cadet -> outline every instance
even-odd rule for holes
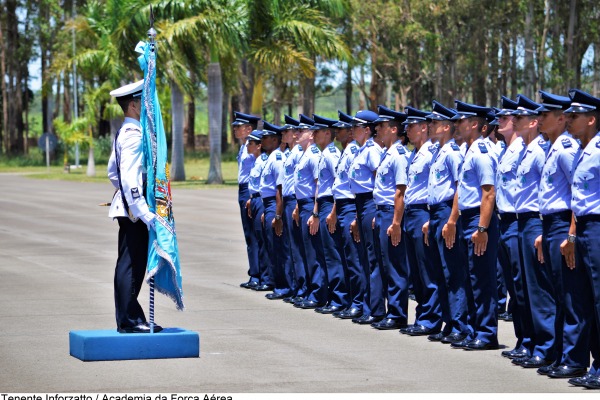
[[[517,217],[514,198],[514,194],[517,183],[517,169],[526,147],[522,137],[518,136],[513,128],[513,118],[512,114],[518,107],[518,103],[502,95],[502,109],[496,113],[499,123],[498,131],[503,137],[507,146],[499,156],[499,162],[496,174],[496,202],[498,214],[500,236],[498,250],[498,260],[503,272],[508,293],[513,303],[513,328],[517,341],[513,349],[503,351],[502,356],[512,359],[531,355],[531,336],[532,332],[527,293],[522,276],[523,272],[519,253]]]
[[[496,261],[497,257],[498,231],[496,216],[494,212],[495,200],[494,180],[496,165],[495,159],[490,153],[481,135],[481,128],[485,121],[489,108],[469,104],[456,100],[457,110],[461,118],[457,126],[459,133],[467,144],[468,150],[461,168],[458,190],[458,195],[455,199],[460,213],[461,224],[464,234],[462,242],[469,269],[470,285],[467,289],[470,304],[469,315],[470,336],[463,341],[452,343],[451,346],[468,350],[486,350],[498,348],[497,327]],[[452,215],[448,223],[457,224]]]
[[[288,297],[292,294],[291,281],[286,280],[289,275],[285,270],[286,260],[289,254],[289,244],[283,238],[283,223],[282,219],[283,209],[282,187],[284,154],[280,148],[281,144],[281,128],[277,126],[264,121],[261,142],[262,148],[268,156],[260,178],[260,192],[264,208],[264,222],[263,227],[265,234],[266,244],[272,268],[269,274],[272,278],[274,286],[273,292],[266,295],[266,299],[276,300]]]
[[[407,151],[398,138],[403,130],[401,123],[406,119],[406,114],[394,111],[379,105],[379,118],[375,121],[377,134],[376,139],[381,142],[386,150],[377,171],[373,193],[373,197],[376,207],[376,215],[374,229],[374,243],[384,284],[387,283],[387,313],[385,319],[370,325],[375,328],[381,330],[399,329],[407,326],[408,317],[408,285],[409,271],[406,255],[405,240],[402,240],[402,222],[404,211],[404,194],[408,181],[407,170],[408,166]]]
[[[552,294],[553,289],[550,274],[540,263],[535,252],[535,241],[542,232],[542,222],[539,217],[539,203],[538,194],[543,165],[546,156],[547,144],[542,135],[538,133],[538,109],[540,105],[520,94],[517,101],[519,107],[512,113],[514,128],[518,135],[522,137],[527,147],[517,169],[517,185],[515,186],[514,199],[518,222],[519,247],[524,275],[524,279],[528,297],[533,329],[531,335],[533,349],[530,356],[513,359],[513,363],[528,368],[538,368],[554,362],[557,356],[554,341],[554,330],[556,306]]]
[[[566,259],[567,266],[577,274],[578,289],[572,293],[571,305],[579,323],[579,334],[577,346],[581,343],[588,343],[593,357],[593,362],[588,374],[582,377],[570,378],[569,383],[578,386],[582,386],[592,389],[600,389],[600,335],[598,331],[600,324],[600,253],[598,249],[598,237],[600,237],[600,188],[599,184],[600,170],[600,100],[575,88],[568,93],[572,101],[571,107],[564,112],[569,114],[568,131],[577,139],[581,141],[581,148],[576,157],[573,177],[571,206],[576,222],[576,228],[572,224],[569,232],[571,240],[567,239],[561,247]],[[574,249],[572,243],[573,235],[575,240]],[[589,365],[589,361],[582,364]]]
[[[314,310],[323,314],[330,314],[347,308],[348,302],[348,296],[343,264],[343,249],[337,246],[340,241],[340,231],[331,233],[328,228],[326,220],[334,208],[334,200],[332,189],[335,177],[335,169],[342,154],[333,142],[335,134],[333,126],[337,121],[314,114],[313,119],[316,124],[312,127],[315,143],[321,151],[321,157],[318,164],[317,200],[314,205],[313,214],[308,221],[311,234],[320,236],[323,249],[323,258],[321,262],[325,266],[326,280],[328,288],[328,303],[324,306]]]
[[[439,297],[437,282],[439,281],[435,273],[431,258],[427,253],[422,229],[424,224],[429,220],[429,214],[427,202],[428,194],[428,184],[430,164],[438,148],[428,137],[428,125],[427,116],[431,113],[418,110],[412,107],[406,107],[407,119],[402,125],[406,125],[407,135],[410,142],[414,146],[414,150],[409,161],[408,175],[409,179],[405,194],[404,236],[407,248],[407,254],[411,275],[411,279],[417,303],[415,323],[411,326],[401,329],[401,333],[415,336],[436,334],[440,332],[442,324],[442,312]]]
[[[374,122],[379,116],[370,110],[359,110],[354,117],[355,125],[353,129],[353,136],[361,146],[351,165],[349,176],[350,188],[356,199],[356,220],[352,222],[351,227],[355,239],[362,244],[364,257],[361,261],[366,284],[365,295],[363,301],[363,316],[352,319],[354,323],[370,325],[383,319],[385,315],[385,299],[384,288],[374,247],[373,227],[373,221],[375,217],[375,206],[373,200],[374,181],[376,170],[380,163],[383,152],[382,146],[373,140],[374,132]]]
[[[359,243],[354,241],[349,227],[356,217],[356,208],[354,195],[351,191],[348,176],[351,164],[360,147],[357,141],[353,139],[352,130],[354,122],[353,117],[338,110],[339,121],[333,126],[337,128],[336,138],[342,146],[342,153],[337,165],[335,179],[333,184],[332,191],[335,201],[332,211],[326,218],[327,225],[330,232],[339,231],[340,242],[338,245],[343,251],[344,270],[349,298],[347,308],[343,310],[334,312],[333,316],[343,319],[352,319],[362,316],[362,308],[365,291],[365,280],[360,260],[362,248]]]
[[[115,136],[112,152],[108,164],[108,177],[116,190],[114,194],[108,216],[117,219],[119,225],[118,244],[119,252],[114,275],[114,293],[117,329],[119,333],[149,333],[150,329],[142,309],[137,299],[145,276],[148,252],[149,230],[154,228],[156,216],[149,209],[144,196],[146,184],[145,179],[145,168],[143,160],[142,134],[140,120],[143,80],[126,85],[110,92],[111,96],[115,97],[124,114],[123,124]],[[162,327],[154,325],[154,332],[162,331]]]
[[[292,215],[297,203],[296,200],[294,184],[294,172],[296,164],[303,151],[301,146],[297,144],[298,132],[300,125],[299,121],[285,114],[285,120],[286,124],[282,127],[282,142],[287,143],[291,149],[284,153],[286,157],[284,163],[284,172],[282,182],[282,192],[284,207],[283,221],[284,223],[284,240],[289,241],[290,252],[287,263],[291,262],[293,266],[291,270],[292,292],[289,297],[283,299],[285,302],[292,303],[303,300],[307,289],[306,280],[306,273],[303,258],[303,246],[302,235],[300,226],[294,223]],[[286,265],[286,271],[290,270]]]
[[[307,126],[302,128],[299,135],[298,142],[304,150],[296,165],[295,172],[295,189],[297,201],[297,207],[294,212],[296,220],[301,227],[305,253],[304,263],[307,271],[307,292],[304,300],[294,303],[294,307],[306,309],[313,309],[324,306],[327,301],[326,265],[321,264],[324,258],[322,244],[320,236],[310,233],[309,220],[311,216],[315,216],[314,212],[316,192],[316,184],[318,176],[318,166],[321,155],[320,150],[314,142],[313,131]]]
[[[252,224],[254,239],[258,247],[258,263],[259,267],[258,276],[258,284],[248,287],[257,291],[269,291],[273,289],[272,277],[270,273],[272,269],[271,261],[268,252],[267,245],[263,223],[264,207],[261,197],[260,190],[260,182],[262,173],[268,157],[262,148],[261,141],[263,133],[261,130],[254,130],[247,137],[246,147],[249,154],[253,155],[256,160],[250,172],[248,187],[250,195],[246,205],[247,212]]]
[[[250,173],[255,161],[254,156],[248,153],[246,142],[248,135],[255,129],[260,118],[251,115],[235,112],[235,119],[232,125],[233,132],[235,137],[240,143],[240,149],[237,156],[238,168],[238,200],[243,230],[246,243],[249,263],[248,275],[250,280],[239,285],[244,288],[252,288],[257,286],[260,279],[258,248],[258,243],[254,240],[253,227],[252,221],[249,219],[246,204],[250,196],[248,188]]]
[[[555,335],[556,359],[555,363],[538,369],[538,373],[557,378],[570,378],[585,375],[589,361],[589,352],[587,348],[577,349],[572,345],[577,342],[580,326],[571,307],[567,307],[566,294],[570,300],[573,291],[579,290],[580,283],[577,278],[577,272],[569,270],[561,253],[561,245],[568,235],[572,218],[571,203],[571,191],[573,164],[579,145],[566,130],[567,115],[562,112],[570,107],[571,101],[569,97],[560,96],[539,90],[542,106],[538,111],[540,113],[539,128],[548,138],[551,147],[546,157],[542,172],[539,190],[539,207],[542,220],[542,236],[535,239],[538,256],[550,277],[553,288],[552,295],[556,304]]]
[[[464,266],[466,264],[461,247],[462,230],[460,226],[447,224],[454,213],[454,220],[458,220],[458,208],[453,209],[454,199],[457,195],[457,185],[462,158],[459,147],[453,138],[455,129],[455,122],[459,117],[457,113],[434,100],[432,113],[426,117],[431,120],[430,133],[432,140],[437,142],[439,149],[433,158],[429,172],[427,199],[429,210],[429,219],[425,231],[425,238],[430,250],[429,254],[435,271],[434,275],[438,289],[443,321],[445,325],[443,331],[431,335],[427,338],[432,341],[440,341],[445,344],[457,342],[465,339],[468,333],[467,322],[466,282],[467,276]]]

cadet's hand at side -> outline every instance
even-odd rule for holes
[[[391,240],[393,246],[397,246],[401,241],[401,231],[400,224],[396,223],[392,223],[387,229],[387,235],[390,236]]]
[[[309,232],[311,235],[315,235],[318,233],[319,227],[319,218],[315,218],[314,216],[311,216],[307,222],[307,224],[309,227]]]
[[[442,232],[442,236],[445,240],[446,246],[448,249],[452,249],[455,242],[456,234],[456,225],[455,223],[447,222],[443,227]]]
[[[358,229],[358,225],[356,220],[354,220],[350,225],[350,230],[353,236],[354,241],[358,243],[360,242],[360,234]]]
[[[428,221],[422,226],[422,230],[424,242],[428,247],[429,245],[429,240],[428,236],[429,228],[429,221]]]
[[[139,218],[146,224],[146,225],[149,231],[151,230],[155,230],[156,215],[154,213],[150,212]]]
[[[566,239],[561,243],[560,248],[561,253],[564,257],[568,268],[572,270],[575,269],[575,244],[570,242],[569,243]]]
[[[540,263],[544,263],[544,259],[542,247],[542,234],[535,238],[534,245],[537,251],[537,256],[538,260]]]
[[[249,198],[246,203],[246,204],[245,208],[247,209],[247,213],[249,218],[252,218],[251,204],[251,200]]]
[[[278,219],[274,218],[273,219],[271,224],[274,231],[277,236],[282,236],[283,227],[283,223],[282,219]]]
[[[332,234],[335,232],[336,228],[337,217],[335,214],[331,213],[326,217],[326,221],[328,228],[329,232]]]
[[[299,226],[300,226],[300,220],[298,208],[297,207],[293,210],[292,217],[293,221],[295,221],[296,225]]]
[[[472,234],[471,240],[474,244],[474,251],[475,255],[480,256],[482,256],[485,252],[487,247],[488,239],[488,234],[487,232],[483,232],[475,231],[476,232]]]

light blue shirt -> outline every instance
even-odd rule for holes
[[[260,185],[261,177],[263,170],[269,156],[265,153],[262,153],[258,158],[250,171],[248,183],[248,186],[250,194],[259,193],[260,189]]]
[[[286,158],[284,162],[284,173],[281,178],[282,180],[282,196],[288,196],[295,195],[295,167],[299,159],[303,152],[301,145],[296,145],[289,153]]]
[[[394,205],[394,199],[397,185],[407,185],[408,181],[408,160],[406,156],[406,148],[398,142],[387,149],[377,170],[373,195],[374,201],[376,205]]]
[[[374,188],[374,184],[375,172],[381,161],[383,150],[380,145],[375,142],[372,138],[369,138],[361,148],[355,157],[350,168],[349,178],[351,191],[355,194],[372,192]]]
[[[458,204],[459,210],[464,210],[481,206],[482,190],[482,185],[495,185],[495,178],[496,162],[494,156],[490,152],[482,137],[481,136],[469,147],[460,171],[460,176],[458,188]]]
[[[314,197],[316,192],[316,180],[318,176],[318,165],[321,153],[317,146],[313,143],[302,154],[299,159],[295,169],[295,186],[296,198],[299,199]]]
[[[496,205],[500,213],[516,213],[514,196],[517,184],[517,170],[526,148],[524,141],[521,137],[517,137],[503,152],[500,156],[500,160],[497,168],[495,185],[496,191]]]
[[[572,171],[574,171],[575,156],[580,146],[578,143],[569,133],[565,132],[557,138],[550,148],[543,167],[539,190],[539,210],[542,215],[563,211],[571,209],[571,197]]]
[[[580,149],[576,156],[576,165],[573,176],[572,193],[571,208],[577,217],[592,214],[600,214],[600,131],[590,141],[584,149]]]
[[[264,166],[260,182],[260,189],[261,197],[272,197],[276,195],[278,182],[281,181],[280,177],[284,175],[283,162],[284,164],[284,154],[278,147],[270,154]]]
[[[418,151],[413,151],[413,157],[409,160],[408,175],[408,184],[405,193],[404,200],[406,205],[419,204],[426,204],[428,200],[428,182],[431,163],[438,148],[437,144],[432,144],[431,140],[427,140],[420,148]]]
[[[318,190],[317,197],[319,198],[327,196],[332,196],[332,188],[336,176],[335,171],[337,165],[340,159],[341,153],[332,141],[322,152],[318,167],[319,174],[318,177]]]
[[[467,144],[468,143],[464,142],[458,147],[460,147],[460,151],[463,158],[463,161],[466,156],[468,149]]]
[[[439,204],[445,201],[453,199],[456,191],[456,183],[459,179],[459,172],[463,157],[461,156],[460,148],[456,143],[454,139],[450,139],[434,156],[429,172],[428,191],[427,203],[431,205]]]
[[[238,164],[238,184],[249,183],[250,173],[255,161],[255,157],[247,152],[246,144],[243,144],[240,148],[237,158]]]
[[[487,137],[483,139],[483,140],[491,154],[496,158],[496,162],[498,160],[499,154],[499,150],[495,143],[490,139],[490,136]]]
[[[515,202],[515,209],[517,213],[530,212],[539,212],[539,201],[538,196],[542,171],[546,155],[547,143],[541,134],[528,144],[517,170],[517,183],[514,196]]]
[[[353,141],[347,145],[342,154],[338,162],[336,169],[336,175],[334,183],[333,182],[332,192],[335,199],[349,199],[354,198],[354,195],[350,189],[350,184],[348,174],[351,165],[355,157],[359,150],[359,145],[357,141]]]

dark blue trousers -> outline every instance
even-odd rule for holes
[[[241,220],[246,244],[249,266],[248,274],[250,277],[250,281],[258,282],[259,279],[258,244],[256,242],[253,233],[253,225],[251,220],[248,216],[246,205],[247,201],[250,197],[247,183],[239,184],[238,195],[238,201],[240,209]]]
[[[429,245],[427,249],[432,261],[435,272],[434,276],[438,287],[442,318],[445,325],[443,331],[446,335],[451,333],[462,334],[468,334],[467,319],[468,312],[466,290],[467,272],[465,268],[466,261],[462,247],[462,227],[457,223],[455,243],[452,249],[448,249],[442,234],[442,230],[449,218],[452,210],[452,201],[429,206]]]
[[[148,252],[148,244],[149,238],[147,226],[140,220],[134,223],[127,217],[117,217],[119,226],[118,241],[118,258],[116,263],[114,279],[114,289],[115,311],[117,328],[130,328],[146,322],[144,312],[137,299],[141,289],[146,271]]]
[[[538,261],[537,252],[534,245],[535,239],[542,234],[542,222],[536,213],[528,213],[527,215],[519,214],[518,219],[518,229],[520,257],[523,268],[529,300],[529,307],[531,311],[532,331],[531,336],[533,348],[531,356],[537,356],[549,361],[555,361],[557,357],[554,337],[556,306],[552,293],[553,289],[551,275],[548,269]]]
[[[383,316],[386,314],[385,307],[385,297],[383,291],[383,286],[375,249],[372,224],[376,213],[372,192],[356,194],[357,222],[359,226],[360,236],[360,243],[362,243],[364,253],[363,272],[365,278],[366,284],[365,296],[363,302],[363,315],[371,315],[375,317]]]
[[[307,293],[305,298],[316,302],[325,305],[327,301],[327,282],[322,243],[320,234],[311,235],[307,223],[314,210],[314,198],[297,199],[300,215],[300,222],[305,254],[306,257],[304,261],[307,273]]]
[[[415,324],[421,325],[434,330],[441,329],[442,325],[442,308],[440,302],[440,295],[437,282],[441,281],[440,270],[434,268],[427,246],[425,245],[422,230],[423,225],[429,220],[429,212],[425,204],[421,205],[407,205],[405,209],[404,218],[404,228],[405,232],[404,236],[408,261],[411,266],[411,272],[415,271],[415,266],[418,275],[414,277],[413,282],[416,298],[418,303],[417,307]],[[414,282],[418,282],[417,286]]]
[[[600,215],[591,215],[593,216],[578,217],[576,224],[576,246],[575,250],[576,264],[575,270],[585,270],[585,275],[578,271],[578,277],[577,289],[567,295],[567,306],[570,304],[576,317],[580,322],[576,347],[583,346],[587,343],[588,349],[592,356],[593,360],[589,373],[600,376],[600,335],[598,327],[600,327],[600,253],[598,243],[600,235]],[[590,364],[583,359],[579,361],[585,366]],[[570,335],[565,325],[565,336]]]
[[[526,288],[523,283],[522,273],[523,273],[519,254],[518,225],[515,213],[506,213],[500,215],[499,227],[500,229],[500,235],[498,251],[498,259],[503,271],[503,275],[505,278],[507,290],[514,305],[512,309],[514,333],[517,339],[515,349],[527,348],[531,352],[531,338],[532,330],[530,309],[528,303],[528,297]]]
[[[267,251],[271,262],[271,269],[270,274],[274,284],[274,293],[283,295],[287,297],[292,294],[291,286],[287,279],[285,268],[286,259],[289,255],[289,243],[284,240],[284,236],[277,236],[272,226],[272,222],[276,214],[276,197],[263,197],[264,215],[264,230],[265,234]]]
[[[339,231],[340,246],[343,250],[346,282],[346,286],[348,290],[348,307],[353,307],[362,310],[363,306],[363,299],[365,295],[365,279],[360,261],[359,250],[362,251],[360,244],[355,242],[350,231],[350,225],[356,218],[356,207],[354,199],[338,199],[336,202],[337,224],[336,231]]]
[[[270,271],[272,270],[271,261],[267,249],[266,237],[261,218],[264,212],[264,207],[261,197],[251,198],[251,205],[252,219],[251,217],[254,238],[253,239],[257,244],[258,251],[259,269],[258,279],[260,284],[274,285]]]
[[[333,197],[328,197],[317,198],[319,213],[319,222],[320,224],[319,231],[322,243],[326,269],[326,275],[328,290],[328,305],[333,306],[346,308],[348,305],[348,294],[344,272],[343,262],[345,257],[342,248],[337,245],[342,242],[340,238],[341,234],[340,231],[336,229],[333,234],[330,233],[327,226],[326,219],[333,209]]]
[[[394,213],[394,207],[390,205],[377,206],[374,234],[376,239],[375,244],[376,249],[385,292],[387,296],[387,313],[386,318],[396,319],[403,324],[407,324],[408,318],[408,282],[409,274],[405,243],[404,237],[397,246],[393,246],[390,236],[387,235],[387,229],[392,224]]]
[[[286,275],[291,284],[293,290],[292,295],[304,297],[307,291],[306,274],[303,252],[304,252],[301,228],[293,220],[292,215],[297,203],[294,195],[284,197],[284,213],[283,215],[285,240],[289,242],[289,247],[290,251],[285,266]]]
[[[499,235],[498,230],[497,217],[493,212],[488,229],[488,241],[485,253],[480,256],[474,254],[474,245],[471,238],[479,225],[480,209],[479,207],[461,211],[461,223],[464,234],[462,250],[466,252],[465,257],[468,261],[469,274],[472,293],[473,308],[469,310],[470,314],[469,321],[472,338],[493,344],[497,343],[497,305],[496,272],[497,248]]]

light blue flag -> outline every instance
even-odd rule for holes
[[[150,211],[156,214],[155,229],[150,229],[148,255],[147,272],[148,280],[153,276],[156,290],[172,299],[180,311],[184,308],[182,286],[182,281],[177,240],[173,215],[166,139],[155,82],[156,78],[156,49],[147,42],[139,42],[135,51],[142,54],[137,58],[141,68],[144,72],[144,81],[142,97],[141,122],[143,139],[142,143],[144,151],[144,162],[147,172],[147,186],[145,195]]]

